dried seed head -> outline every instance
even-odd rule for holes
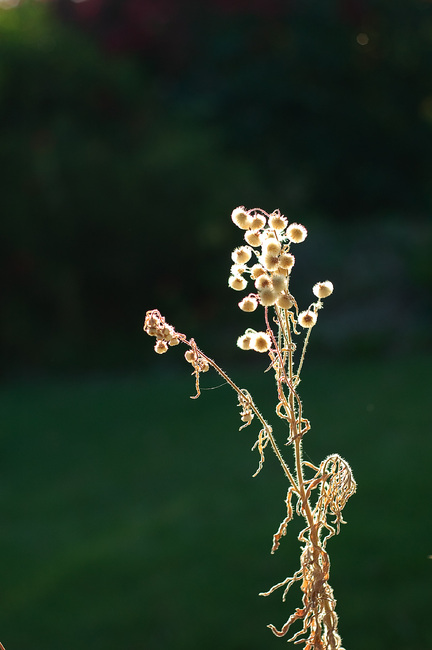
[[[159,354],[161,354],[165,353],[168,349],[168,345],[165,341],[161,340],[158,340],[155,345],[154,348],[155,352]]]
[[[247,268],[246,266],[239,264],[234,264],[231,266],[230,273],[233,275],[240,276],[244,274],[246,272]]]
[[[246,230],[244,237],[246,241],[249,245],[254,247],[258,247],[261,243],[259,233],[254,231],[248,230],[247,232]]]
[[[273,274],[271,279],[273,287],[274,290],[278,293],[282,292],[286,285],[286,276],[280,274],[274,273],[276,274]]]
[[[332,282],[330,281],[322,281],[324,282],[319,282],[314,285],[313,289],[313,293],[319,298],[323,298],[327,297],[332,294],[334,288]]]
[[[252,338],[256,333],[256,331],[250,328],[248,328],[244,334],[237,338],[237,346],[242,349],[246,350],[250,349],[250,343]]]
[[[243,300],[238,303],[240,309],[246,312],[251,312],[255,311],[258,305],[258,302],[256,297],[252,295],[245,297]]]
[[[250,343],[250,347],[256,351],[262,353],[266,352],[270,349],[271,345],[271,338],[267,333],[263,332],[257,332],[251,339]]]
[[[259,291],[259,295],[260,303],[264,306],[271,306],[275,304],[278,297],[278,293],[274,291],[272,287],[263,288],[263,289]]]
[[[184,356],[187,362],[188,361],[189,363],[193,363],[195,359],[195,354],[193,350],[192,349],[188,349],[185,353]]]
[[[265,216],[258,214],[251,216],[250,228],[253,230],[259,230],[265,226],[266,222]]]
[[[286,234],[291,242],[296,243],[300,243],[304,241],[307,235],[307,230],[302,224],[292,223],[287,229]]]
[[[259,290],[261,290],[265,288],[272,288],[272,285],[270,277],[266,274],[262,274],[256,279],[255,283],[255,287]]]
[[[180,342],[178,338],[176,337],[172,338],[168,341],[169,346],[175,346],[179,344]]]
[[[247,284],[247,282],[243,277],[237,276],[230,276],[228,280],[228,283],[231,288],[235,290],[240,291],[246,288]]]
[[[250,216],[243,206],[242,206],[233,210],[231,217],[235,225],[242,229],[247,230],[250,226],[251,219]]]
[[[277,255],[270,254],[266,254],[259,257],[260,261],[265,268],[269,271],[275,271],[279,266],[279,259]]]
[[[281,251],[281,244],[277,239],[273,238],[267,238],[262,244],[262,253],[264,256],[269,255],[278,256]]]
[[[310,310],[306,310],[308,311],[302,311],[298,316],[298,323],[304,328],[310,328],[314,326],[317,320],[317,314]]]
[[[269,227],[277,231],[283,231],[286,227],[288,223],[287,219],[281,215],[277,213],[272,215],[269,218]]]
[[[249,247],[243,246],[235,248],[231,255],[232,260],[237,264],[245,264],[250,260],[252,253]]]
[[[256,279],[260,276],[266,273],[265,272],[265,271],[261,264],[256,264],[251,267],[251,275],[252,279]]]
[[[291,269],[293,266],[295,262],[295,256],[289,253],[282,253],[279,257],[279,264],[282,268],[287,269]]]
[[[294,302],[293,297],[286,291],[282,293],[282,294],[277,300],[277,305],[281,308],[285,309],[289,309],[293,306]]]

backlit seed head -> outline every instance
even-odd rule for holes
[[[257,215],[251,216],[250,228],[253,230],[259,230],[265,226],[266,222],[266,220],[264,216],[259,214],[255,214]]]
[[[275,304],[278,297],[278,293],[271,287],[261,289],[259,292],[260,303],[264,306],[271,306]]]
[[[277,300],[277,304],[280,308],[285,309],[289,309],[293,306],[294,302],[292,296],[286,291],[281,294]]]
[[[246,230],[244,237],[246,241],[250,246],[257,247],[260,245],[261,241],[260,242],[260,237],[258,233],[254,231],[248,230],[247,232]]]
[[[161,354],[165,353],[168,349],[168,345],[165,341],[161,340],[158,340],[155,345],[154,348],[155,352],[159,354]]]
[[[273,274],[271,279],[273,287],[274,290],[278,293],[282,292],[286,285],[286,276],[280,274],[274,273],[276,274]]]
[[[284,230],[287,226],[288,222],[286,218],[279,214],[274,214],[269,217],[269,227],[279,232]]]
[[[185,353],[184,355],[187,362],[188,361],[189,363],[193,363],[195,359],[195,354],[193,350],[192,349],[188,349]]]
[[[250,260],[252,253],[249,247],[242,246],[235,249],[234,250],[231,255],[232,260],[237,264],[245,264]]]
[[[298,323],[304,328],[310,328],[314,326],[317,320],[317,314],[312,311],[308,310],[306,311],[302,311],[298,316]]]
[[[206,359],[201,358],[200,361],[199,366],[199,370],[202,372],[207,372],[209,369],[209,365]]]
[[[293,266],[295,262],[295,256],[289,253],[282,253],[279,257],[279,265],[283,268],[287,269],[291,269]]]
[[[258,305],[258,302],[256,297],[252,295],[245,297],[243,300],[238,303],[240,309],[246,312],[251,312],[255,311]]]
[[[250,226],[251,219],[249,214],[242,205],[241,206],[233,210],[231,217],[235,225],[242,229],[247,230]]]
[[[263,242],[262,247],[262,253],[265,257],[265,255],[271,255],[278,256],[281,251],[281,244],[277,239],[273,238],[268,238]]]
[[[175,346],[179,344],[180,342],[178,338],[176,337],[172,338],[168,341],[169,346]]]
[[[250,349],[250,343],[252,338],[256,333],[256,331],[250,328],[248,328],[244,334],[240,336],[237,340],[237,346],[242,349],[246,350]]]
[[[296,243],[300,243],[304,241],[307,235],[307,229],[303,225],[295,223],[291,223],[287,229],[286,234],[291,242]]]
[[[228,283],[231,288],[235,290],[240,291],[246,288],[247,284],[247,282],[243,277],[237,276],[230,276],[228,280]]]
[[[334,288],[332,282],[330,281],[322,281],[324,282],[319,282],[314,285],[313,289],[313,293],[319,298],[323,298],[327,297],[332,294]]]
[[[250,347],[254,350],[261,353],[267,352],[271,346],[271,339],[269,335],[264,332],[257,332],[251,339],[250,343]]]
[[[244,274],[246,272],[247,268],[246,266],[239,264],[234,264],[231,266],[230,273],[233,275],[240,276]]]
[[[265,271],[261,264],[256,264],[251,267],[251,275],[252,279],[256,279],[260,276],[266,273],[265,272]]]
[[[282,267],[281,268],[280,264],[276,270],[276,273],[285,276],[283,277],[287,277],[289,275],[290,271],[290,269],[286,269]]]
[[[279,259],[277,255],[269,254],[265,254],[260,257],[260,261],[265,268],[269,271],[274,271],[278,268],[279,264]]]
[[[261,290],[265,288],[272,288],[272,285],[270,277],[266,274],[262,274],[256,279],[255,283],[255,287],[259,290]]]

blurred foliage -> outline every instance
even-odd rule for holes
[[[313,224],[321,217],[336,231],[362,219],[366,254],[371,222],[408,219],[420,234],[402,257],[402,277],[426,287],[430,284],[429,250],[432,165],[429,152],[432,141],[432,9],[429,3],[417,1],[401,6],[386,0],[375,2],[235,2],[137,2],[133,0],[58,0],[47,4],[29,0],[10,10],[0,9],[0,68],[1,260],[2,320],[0,332],[3,368],[102,367],[133,363],[144,310],[157,305],[179,316],[185,328],[198,320],[206,330],[215,316],[225,314],[225,275],[230,261],[219,259],[236,241],[228,216],[237,204],[286,209]],[[344,241],[331,253],[343,263]],[[394,245],[391,232],[385,247]]]

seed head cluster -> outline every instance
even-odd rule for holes
[[[329,281],[318,282],[313,286],[313,293],[319,300],[311,304],[308,309],[299,313],[296,301],[290,291],[289,287],[291,272],[295,263],[295,257],[290,250],[292,244],[299,244],[307,238],[307,229],[302,224],[291,222],[277,210],[270,214],[260,210],[248,210],[242,206],[233,210],[231,217],[234,224],[243,231],[246,244],[235,248],[231,255],[233,263],[228,281],[228,286],[237,291],[246,290],[249,281],[253,283],[254,291],[238,303],[240,310],[248,312],[255,311],[259,305],[266,308],[273,307],[277,310],[290,310],[290,318],[304,329],[310,329],[316,324],[318,311],[322,306],[321,299],[328,297],[333,291],[333,284]],[[237,344],[242,349],[251,349],[261,352],[271,350],[271,339],[266,333],[252,333],[252,329],[238,339]],[[257,339],[257,334],[266,335]]]

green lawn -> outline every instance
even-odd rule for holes
[[[0,388],[0,639],[8,650],[251,650],[288,647],[264,627],[271,622],[281,626],[301,598],[294,588],[288,603],[282,605],[278,591],[266,600],[257,594],[298,569],[297,524],[293,523],[277,554],[270,556],[271,538],[284,514],[285,482],[270,452],[260,476],[252,480],[258,458],[250,451],[258,428],[254,425],[239,432],[235,394],[227,387],[205,391],[197,402],[188,399],[195,391],[189,365],[171,366],[171,354],[159,359],[148,356],[150,365],[141,377],[22,382]],[[432,449],[430,406],[430,357],[402,361],[306,363],[301,390],[306,415],[313,425],[305,441],[306,456],[316,463],[331,452],[338,452],[351,462],[359,491],[348,503],[341,535],[328,543],[332,562],[332,582],[337,597],[341,631],[347,650],[414,650],[431,647],[430,606],[432,599],[430,472]],[[250,369],[232,373],[233,379],[251,390],[269,421],[275,405],[272,379],[269,374],[249,379]],[[208,373],[202,386],[219,386],[221,380]],[[266,368],[261,358],[256,366]]]

